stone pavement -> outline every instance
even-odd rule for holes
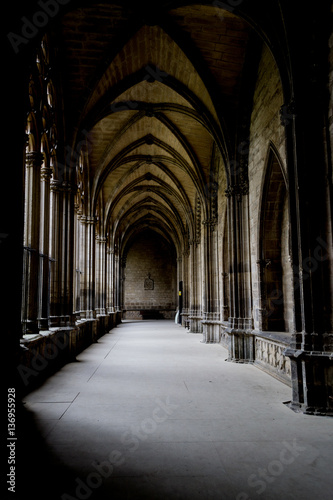
[[[24,477],[17,477],[21,493],[20,499],[25,497],[49,499],[120,499],[238,500],[259,499],[266,500],[311,499],[331,500],[333,488],[332,468],[333,458],[333,419],[294,413],[282,403],[290,399],[290,388],[251,365],[243,365],[226,362],[227,352],[221,345],[200,343],[201,335],[191,334],[173,322],[161,321],[124,322],[80,354],[75,362],[69,363],[37,389],[25,396],[19,427],[18,447],[25,472]]]

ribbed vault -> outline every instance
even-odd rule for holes
[[[212,180],[211,168],[213,150],[227,167],[230,150],[226,124],[231,127],[235,122],[245,56],[250,30],[248,25],[233,14],[213,6],[186,6],[164,12],[162,17],[152,10],[142,16],[135,8],[91,2],[89,6],[67,12],[62,21],[63,45],[68,68],[68,80],[67,97],[72,104],[75,135],[72,139],[78,143],[84,137],[87,142],[89,173],[86,190],[86,207],[101,220],[99,231],[108,237],[113,244],[127,241],[133,230],[153,225],[174,243],[179,254],[195,236],[195,209],[198,199],[204,219],[208,214],[207,189]],[[216,88],[220,96],[216,102]]]

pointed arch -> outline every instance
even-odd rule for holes
[[[260,270],[260,286],[262,321],[262,329],[266,331],[284,331],[288,329],[286,301],[286,289],[284,277],[286,264],[286,253],[289,254],[289,227],[288,204],[288,186],[281,159],[274,145],[270,143],[268,150],[262,188],[259,228],[258,250]]]

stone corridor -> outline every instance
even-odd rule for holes
[[[21,481],[22,494],[28,497],[66,500],[95,498],[124,500],[128,499],[231,500],[331,499],[333,484],[331,469],[333,454],[332,440],[333,436],[332,419],[295,413],[283,404],[290,398],[290,388],[251,365],[226,362],[227,350],[219,344],[203,344],[201,335],[194,335],[172,321],[124,321],[85,350],[39,387],[24,397],[19,442],[22,453],[25,457],[26,481]]]

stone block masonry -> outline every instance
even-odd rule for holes
[[[124,290],[124,318],[129,319],[142,319],[142,311],[160,311],[160,317],[167,318],[174,317],[177,305],[176,263],[169,246],[163,238],[150,231],[146,231],[138,237],[129,250],[127,255],[125,271]]]

